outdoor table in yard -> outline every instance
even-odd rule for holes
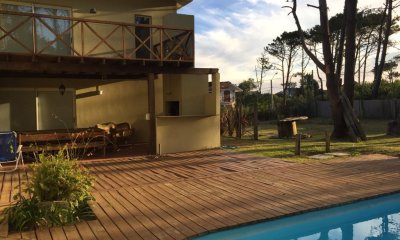
[[[298,117],[291,117],[282,119],[278,121],[278,134],[279,138],[287,138],[295,136],[297,133],[297,126],[296,122],[302,120],[306,120],[309,118],[306,116],[300,116]]]

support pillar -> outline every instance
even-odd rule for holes
[[[147,81],[148,89],[148,114],[147,118],[149,126],[149,140],[148,153],[154,155],[156,154],[156,127],[155,106],[155,75],[154,73],[150,73],[149,72]]]
[[[215,103],[215,114],[213,115],[220,115],[220,78],[220,74],[218,73],[213,73],[212,76],[212,91],[213,97],[215,100],[214,105]]]

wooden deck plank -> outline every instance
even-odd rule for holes
[[[111,238],[109,234],[108,234],[106,230],[101,224],[98,220],[90,220],[92,221],[87,221],[87,223],[98,240],[110,240]]]
[[[186,208],[177,202],[170,199],[159,191],[156,190],[159,188],[153,189],[152,186],[147,187],[142,189],[147,192],[154,195],[157,199],[157,201],[160,201],[166,204],[166,209],[167,209],[172,212],[170,213],[174,216],[183,224],[187,225],[195,233],[200,233],[206,231],[207,229],[201,226],[201,224],[197,222],[202,221],[202,220],[188,211]]]
[[[50,229],[43,228],[41,229],[39,229],[35,231],[37,239],[44,240],[51,240],[53,239],[49,230]]]
[[[136,211],[136,215],[141,222],[145,225],[148,230],[152,231],[152,232],[157,238],[162,239],[173,239],[157,222],[157,217],[155,217],[154,213],[146,208],[125,189],[121,189],[118,191],[123,197],[124,198],[119,200],[121,200],[128,204],[129,208],[128,209],[132,210],[132,207],[138,209],[138,211]]]
[[[107,214],[111,217],[113,221],[118,227],[125,236],[129,239],[142,239],[135,229],[134,224],[130,224],[133,219],[131,217],[126,211],[122,210],[120,205],[110,196],[118,194],[118,193],[114,191],[111,193],[105,191],[96,196],[100,198],[97,201],[104,203],[103,208],[106,210]],[[108,207],[104,207],[105,206],[110,206]],[[112,210],[111,208],[112,205]]]
[[[400,191],[400,158],[377,155],[372,156],[367,159],[352,158],[306,163],[302,164],[218,150],[173,154],[156,158],[140,156],[82,161],[96,178],[94,193],[96,199],[93,203],[93,209],[98,219],[60,228],[53,228],[13,234],[7,237],[33,239],[126,239],[138,239],[163,240],[182,239],[198,234],[226,227],[302,212],[389,193]],[[30,171],[26,168],[13,173],[0,174],[0,206],[10,204],[12,195],[22,190],[15,187],[29,178]]]
[[[101,199],[101,197],[99,193],[94,193],[94,197],[96,198],[96,204],[93,204],[93,210],[96,215],[104,228],[111,237],[113,239],[127,239],[127,238],[116,224],[115,221],[117,222],[119,221],[118,217],[114,222],[114,216],[117,216],[117,213],[114,213],[111,207]]]
[[[67,225],[69,226],[64,226],[62,227],[68,240],[80,240],[82,239],[75,225]],[[54,240],[58,238],[53,238]]]
[[[157,210],[152,208],[152,204],[149,204],[144,197],[137,192],[136,192],[134,188],[128,188],[127,191],[136,201],[138,206],[145,211],[146,211],[153,221],[155,223],[162,229],[170,236],[174,239],[180,239],[184,238],[185,234],[184,236],[179,230],[175,228],[174,224],[172,224],[167,220],[171,220],[169,215],[168,215],[163,212],[157,212]]]
[[[131,214],[133,216],[134,216],[137,222],[136,224],[140,225],[144,227],[142,231],[140,231],[140,235],[141,235],[143,239],[169,239],[171,238],[167,234],[163,233],[162,229],[157,226],[152,220],[140,211],[134,204],[134,203],[130,202],[131,197],[130,196],[126,191],[120,190],[119,192],[121,197],[117,198],[114,197],[114,199],[124,206],[125,210]]]
[[[76,230],[77,228],[79,235],[83,238],[81,239],[88,240],[95,240],[97,239],[95,235],[90,227],[86,221],[83,221],[76,224],[75,223]]]
[[[193,231],[190,227],[186,226],[189,225],[186,220],[182,220],[181,215],[175,211],[174,211],[164,202],[160,201],[157,197],[157,195],[152,192],[153,193],[150,193],[141,188],[135,188],[135,191],[142,196],[142,198],[150,208],[155,210],[162,218],[167,220],[170,225],[172,226],[184,235],[188,236],[193,235],[197,232]]]
[[[66,233],[65,233],[63,228],[61,227],[52,227],[54,228],[50,228],[50,233],[53,239],[67,240],[67,238]]]
[[[204,220],[205,222],[201,221],[203,227],[209,230],[213,229],[213,227],[218,226],[222,227],[226,224],[236,225],[241,222],[240,218],[232,212],[227,209],[222,208],[217,204],[215,202],[211,202],[207,196],[197,195],[196,196],[186,189],[184,190],[172,184],[168,184],[167,188],[158,188],[159,191],[165,191],[166,194],[170,196],[176,201],[181,203],[185,205],[189,211],[195,215]]]
[[[126,205],[122,205],[120,199],[123,198],[119,193],[111,192],[113,193],[107,192],[103,192],[102,194],[107,201],[111,204],[112,204],[115,209],[124,219],[130,226],[135,231],[139,234],[141,239],[157,239],[142,223],[140,220],[139,222],[137,218],[136,219],[137,212],[133,213],[126,208]]]

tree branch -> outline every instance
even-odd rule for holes
[[[304,33],[301,26],[296,12],[297,8],[297,0],[293,0],[293,7],[291,7],[291,12],[293,16],[301,39],[301,43],[303,48],[307,55],[311,58],[318,68],[319,68],[324,72],[326,71],[325,66],[325,64],[320,61],[310,50],[306,45]]]

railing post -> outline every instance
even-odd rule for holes
[[[81,22],[81,46],[82,44],[81,49],[82,53],[81,51],[81,56],[84,57],[84,25],[82,21]]]
[[[122,28],[122,41],[123,55],[123,59],[126,59],[126,50],[125,35],[125,30],[126,26],[123,25]]]
[[[32,36],[33,40],[32,38],[33,48],[33,54],[36,54],[37,52],[36,36],[36,27],[35,23],[36,25],[35,17],[31,17],[32,21]]]
[[[191,48],[192,55],[190,56],[193,60],[193,64],[194,64],[195,58],[195,35],[193,30],[191,30],[192,42],[192,50]]]
[[[163,61],[164,59],[164,54],[163,39],[163,33],[164,29],[162,28],[160,28],[160,60]]]

